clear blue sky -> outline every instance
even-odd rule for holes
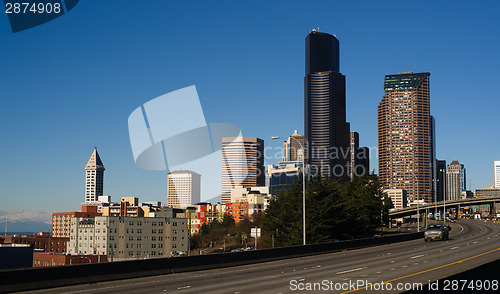
[[[165,93],[196,84],[207,121],[233,123],[241,127],[244,135],[263,138],[267,146],[278,147],[282,142],[270,141],[269,137],[291,135],[296,128],[303,134],[304,39],[312,27],[338,36],[341,48],[341,71],[347,79],[347,117],[352,129],[359,132],[362,146],[377,147],[377,106],[383,95],[383,76],[404,71],[431,72],[431,111],[437,122],[437,157],[448,161],[457,160],[465,164],[474,189],[493,184],[493,160],[500,160],[499,112],[500,24],[498,18],[500,6],[496,1],[310,1],[119,1],[83,0],[66,15],[36,28],[12,34],[6,14],[0,15],[0,110],[1,132],[0,211],[21,210],[32,213],[78,210],[84,199],[84,166],[96,145],[106,168],[104,193],[118,200],[123,196],[139,196],[141,201],[166,201],[166,174],[141,170],[134,165],[128,134],[127,119],[133,110],[148,101]],[[371,166],[376,169],[377,161],[372,157]]]

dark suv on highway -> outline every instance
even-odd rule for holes
[[[449,238],[449,232],[452,228],[444,223],[433,223],[435,224],[430,224],[427,228],[424,233],[424,239],[426,242],[431,241],[437,239],[444,240],[448,240]]]

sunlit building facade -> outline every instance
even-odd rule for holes
[[[394,75],[386,75],[384,85],[385,94],[378,107],[378,128],[379,176],[381,184],[385,189],[405,189],[409,201],[422,200],[429,204],[433,200],[432,189],[433,175],[432,150],[430,108],[429,73],[418,73],[408,72]]]

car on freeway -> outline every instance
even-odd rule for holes
[[[424,238],[425,242],[426,242],[438,239],[443,240],[448,240],[449,238],[449,232],[452,228],[445,223],[434,223],[429,225],[428,226],[424,233]]]

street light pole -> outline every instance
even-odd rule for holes
[[[442,170],[440,171],[445,173],[443,177],[444,183],[443,182],[444,188],[444,198],[443,215],[443,221],[446,222],[446,200],[447,196],[446,177],[446,170],[444,169],[440,169]]]
[[[420,222],[419,218],[420,220],[419,207],[419,203],[418,186],[418,181],[416,176],[414,173],[413,177],[414,176],[415,181],[417,185],[416,193],[417,199],[417,232],[421,231],[420,230]]]
[[[303,208],[302,206],[303,214],[303,245],[306,245],[306,215],[305,217],[306,212],[306,208],[305,191],[306,187],[305,176],[305,150],[301,142],[297,139],[292,136],[290,136],[290,138],[294,139],[300,146],[302,150],[302,167],[303,187]],[[286,137],[275,136],[270,138],[272,139],[289,138],[287,137]]]

